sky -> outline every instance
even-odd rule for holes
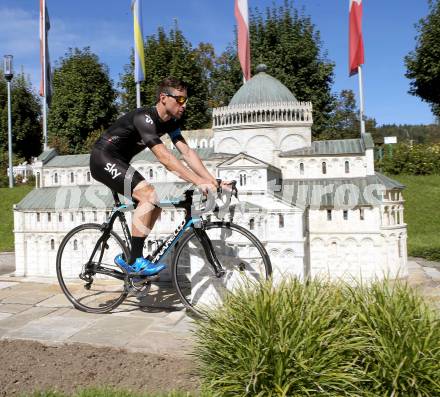
[[[363,0],[364,13],[363,28],[365,51],[364,82],[365,112],[367,116],[375,118],[379,125],[392,123],[401,124],[428,124],[434,121],[429,105],[408,94],[409,80],[405,78],[404,57],[415,48],[416,22],[428,14],[428,0]],[[128,61],[133,44],[133,31],[130,7],[131,0],[46,0],[50,16],[49,49],[52,66],[56,66],[56,61],[67,52],[68,48],[89,46],[109,68],[111,78],[117,83]],[[180,29],[195,48],[199,42],[212,42],[218,56],[233,40],[235,23],[234,10],[234,0],[173,0],[161,1],[143,0],[143,36],[155,34],[159,26],[169,29],[177,18]],[[14,57],[14,67],[17,72],[23,68],[36,90],[39,85],[39,0],[0,0],[0,56],[11,53]],[[294,0],[294,6],[310,17],[321,35],[322,44],[329,60],[335,63],[333,92],[337,93],[343,89],[351,89],[358,93],[358,77],[348,77],[348,12],[349,0]],[[247,0],[251,9],[257,8],[262,11],[273,4],[282,5],[284,0]]]

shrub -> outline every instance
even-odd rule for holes
[[[384,282],[373,284],[370,288],[362,287],[351,289],[352,295],[350,300],[352,307],[350,311],[357,316],[357,329],[362,331],[362,337],[367,339],[365,344],[369,348],[363,352],[359,363],[369,378],[368,382],[364,384],[365,395],[380,396],[431,396],[440,395],[440,323],[434,311],[428,307],[420,297],[405,284],[399,282],[395,284]]]
[[[440,395],[440,329],[438,320],[433,313],[413,291],[400,282],[391,286],[387,283],[377,283],[369,288],[361,286],[354,288],[341,283],[335,284],[315,280],[305,283],[293,279],[283,282],[275,288],[269,283],[253,286],[244,286],[229,297],[223,307],[210,315],[209,321],[199,322],[196,331],[196,342],[195,353],[199,360],[199,367],[204,389],[211,391],[213,396],[348,396],[423,396]]]
[[[425,175],[434,174],[440,174],[440,144],[424,145],[426,144],[416,144],[411,146],[406,144],[393,145],[393,148],[388,147],[385,151],[384,157],[378,161],[377,166],[382,171],[391,174]]]
[[[9,177],[7,175],[1,174],[0,175],[0,188],[8,187],[9,185]]]
[[[32,174],[27,177],[26,185],[33,186],[35,186],[36,180],[36,179],[35,175]]]
[[[309,396],[319,394],[324,396],[335,395],[343,396],[356,391],[358,379],[363,377],[361,371],[355,366],[356,358],[363,349],[362,340],[356,338],[353,332],[355,318],[349,316],[341,289],[335,285],[313,282],[308,283],[306,287],[297,280],[292,280],[274,288],[268,283],[259,285],[256,289],[247,285],[231,295],[222,309],[212,314],[210,321],[199,323],[196,333],[197,343],[195,353],[200,360],[200,371],[204,386],[216,396],[264,396],[293,395]]]
[[[17,175],[16,175],[14,179],[15,179],[15,184],[17,184],[18,185],[23,183],[23,176],[19,174]]]
[[[418,247],[413,247],[408,251],[411,256],[424,258],[430,261],[440,261],[440,247],[434,247],[416,246]]]

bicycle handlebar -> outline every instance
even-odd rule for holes
[[[237,181],[236,180],[232,180],[230,184],[231,184],[231,189],[232,195],[237,198],[238,196],[238,191],[236,185],[237,185]],[[220,195],[223,191],[222,186],[221,188],[222,181],[223,183],[222,179],[216,179],[218,184],[217,193]]]
[[[211,204],[209,206],[211,211],[215,212],[220,210],[219,206],[215,202],[215,200],[220,199],[223,193],[229,193],[236,198],[238,197],[237,181],[234,180],[227,184],[230,188],[223,188],[221,185],[223,181],[221,179],[217,179],[218,184],[216,198],[209,194],[203,199],[202,198],[202,203],[205,203],[211,200]],[[193,201],[194,189],[189,189],[184,192],[185,200],[168,200],[160,201],[158,205],[163,207],[172,206],[178,208],[182,208],[188,211],[192,207]],[[116,207],[121,207],[121,202],[116,192],[112,190],[112,192]],[[227,197],[228,199],[224,206],[227,206],[230,201],[230,197]],[[134,208],[136,208],[137,202],[134,203]]]

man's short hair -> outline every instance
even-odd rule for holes
[[[188,84],[183,81],[173,77],[167,77],[160,83],[157,89],[156,96],[156,103],[159,102],[161,92],[162,93],[172,94],[170,89],[173,88],[179,90],[187,90],[188,88]]]

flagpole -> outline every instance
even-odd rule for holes
[[[139,108],[141,107],[141,81],[145,81],[145,70],[144,47],[143,41],[142,18],[142,13],[141,0],[132,0],[131,7],[133,14],[134,42],[134,78],[136,85],[136,107]]]
[[[364,111],[365,113],[364,104],[364,99],[363,82],[362,71],[362,67],[360,64],[358,67],[358,71],[359,91],[359,97],[360,107],[359,111],[360,121],[361,136],[365,135],[365,126]]]
[[[136,102],[137,108],[140,108],[141,106],[141,91],[140,82],[137,82],[136,85]]]
[[[237,24],[237,53],[241,67],[243,75],[243,85],[251,78],[250,73],[250,46],[249,23],[248,0],[235,0],[234,14],[236,18]]]
[[[43,100],[43,150],[47,150],[48,146],[47,131],[47,102],[46,98],[47,92],[47,80],[46,55],[47,57],[46,50],[46,0],[43,0],[43,6],[42,10],[43,14],[43,24],[42,28],[43,46],[43,93],[44,91]]]

